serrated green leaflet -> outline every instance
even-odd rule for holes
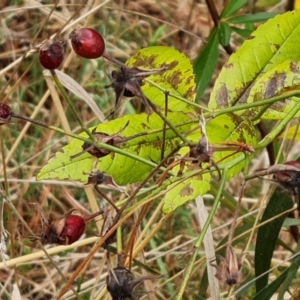
[[[179,206],[180,206],[189,201],[194,200],[197,196],[202,195],[209,191],[210,187],[209,181],[211,180],[211,176],[209,173],[205,173],[205,174],[186,179],[186,180],[172,184],[167,190],[166,196],[164,200],[164,204],[162,209],[163,213],[168,214],[175,210]]]
[[[168,69],[160,74],[149,76],[148,79],[159,85],[163,89],[191,101],[194,101],[195,95],[195,83],[192,65],[188,58],[177,50],[169,47],[160,46],[156,46],[143,49],[139,51],[127,60],[127,65],[131,67],[137,67],[143,69],[157,69],[163,67],[168,67]],[[150,84],[145,82],[145,83],[142,87],[143,92],[148,99],[159,108],[164,108],[165,104],[165,93],[161,90],[155,88]],[[168,107],[171,111],[188,111],[191,109],[185,103],[173,97],[169,96]]]
[[[247,4],[247,0],[229,0],[231,1],[227,1],[226,5],[222,12],[220,17],[223,18],[224,18],[228,17],[232,15],[240,9],[245,5]]]
[[[206,128],[207,136],[210,144],[217,146],[218,143],[229,142],[234,142],[243,143],[251,146],[255,146],[257,142],[256,139],[256,132],[252,122],[232,114],[222,115],[214,119],[207,123]],[[179,206],[188,201],[193,200],[198,196],[202,195],[210,190],[209,182],[211,178],[210,174],[207,173],[197,176],[183,180],[181,179],[169,187],[164,200],[163,213],[169,213],[176,209]],[[226,163],[229,168],[227,174],[228,179],[234,176],[241,171],[245,164],[245,159],[241,160],[239,163],[231,165],[231,162],[243,154],[239,153],[227,157],[233,150],[216,151],[213,156],[213,160],[217,163],[222,159],[222,164]],[[195,132],[188,137],[188,139],[196,142],[199,140],[199,133]],[[189,149],[186,147],[181,149],[180,153],[182,157],[189,152]],[[226,156],[227,158],[223,160]]]
[[[204,93],[211,80],[216,66],[218,61],[219,49],[219,29],[215,28],[211,33],[206,44],[202,48],[199,54],[194,63],[194,68],[196,83],[197,100],[201,100]]]
[[[293,61],[300,61],[300,52],[298,48],[298,44],[300,33],[300,10],[284,13],[269,20],[255,31],[248,40],[243,43],[236,53],[232,55],[222,69],[210,97],[209,107],[215,109],[222,107],[226,107],[246,103],[248,96],[253,85],[263,74],[289,59]]]
[[[149,161],[150,166],[140,161],[118,153],[112,153],[99,159],[96,168],[105,173],[112,176],[116,183],[121,185],[139,181],[144,179],[153,167],[153,163],[159,162],[161,153],[163,121],[155,114],[149,115],[141,114],[139,115],[130,115],[98,125],[96,131],[106,133],[112,135],[120,131],[128,122],[128,126],[120,133],[120,137],[129,137],[138,134],[144,133],[144,134],[126,142],[120,146],[121,149],[136,156],[138,158],[143,158]],[[37,176],[37,180],[54,179],[87,182],[88,174],[91,172],[93,163],[95,159],[91,154],[86,153],[74,158],[70,158],[82,151],[83,141],[76,139],[72,139],[69,144],[56,153],[54,157],[49,160],[47,165],[42,168]],[[180,133],[182,133],[189,129],[190,125],[179,125],[190,119],[185,115],[178,112],[168,114],[168,118],[177,128]],[[165,156],[180,142],[173,131],[169,129],[166,132],[166,147]],[[81,137],[87,137],[86,133],[81,133]]]
[[[216,118],[207,123],[206,129],[208,138],[210,143],[214,145],[225,142],[236,142],[249,145],[253,147],[257,144],[257,140],[256,131],[251,121],[244,119],[233,114],[226,114],[228,115],[223,115]],[[213,158],[217,164],[221,159],[223,164],[225,161],[229,166],[231,161],[240,156],[245,154],[237,153],[223,160],[227,156],[234,151],[216,151],[213,156]],[[241,171],[244,166],[245,162],[244,160],[239,163],[231,166],[227,172],[228,178],[231,178]]]
[[[255,83],[251,89],[250,93],[248,97],[247,102],[248,103],[265,100],[266,99],[283,94],[285,92],[299,89],[300,83],[300,63],[298,63],[288,60],[278,65],[274,68],[263,74]],[[290,110],[295,105],[295,101],[298,101],[297,98],[293,99],[294,98],[283,101],[280,101],[273,104],[265,111],[261,117],[263,119],[283,119]],[[245,112],[245,116],[256,115],[260,111],[259,107]],[[295,116],[296,117],[300,116],[300,112]]]

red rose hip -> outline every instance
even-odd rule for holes
[[[60,236],[64,239],[66,240],[66,244],[68,245],[73,243],[79,239],[83,233],[85,229],[85,219],[78,215],[68,215],[65,219],[65,225],[62,232]]]
[[[0,103],[0,125],[6,124],[7,123],[11,120],[12,114],[11,110],[9,106],[3,103]]]
[[[64,42],[52,41],[54,40],[47,39],[39,48],[39,60],[42,66],[46,69],[52,70],[58,68],[62,62],[64,53],[65,46]]]
[[[80,29],[76,29],[71,32],[69,37],[71,41],[72,47],[75,53],[84,58],[91,59],[93,59],[101,57],[104,52],[105,48],[105,43],[103,38],[102,35],[95,30],[91,28],[84,28]]]

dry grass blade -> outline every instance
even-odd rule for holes
[[[101,122],[106,122],[106,118],[93,99],[82,87],[82,86],[78,84],[75,80],[65,73],[58,70],[55,71],[55,72],[63,86],[65,87],[80,98],[85,101],[85,102],[92,110],[97,117]]]
[[[209,227],[206,233],[205,237],[203,241],[205,252],[207,265],[207,271],[210,290],[212,300],[213,299],[219,299],[220,297],[219,283],[216,277],[215,276],[215,269],[210,263],[211,260],[215,260],[216,255],[215,254],[214,243],[211,226]],[[197,197],[196,199],[196,203],[199,220],[200,226],[202,229],[208,217],[208,214],[206,210],[202,197]]]

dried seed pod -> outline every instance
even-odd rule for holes
[[[132,274],[129,270],[124,267],[119,266],[115,268],[110,270],[108,275],[106,279],[107,286],[107,290],[108,290],[113,300],[118,300],[133,299],[133,291],[136,286],[145,280],[153,279],[159,277],[148,276],[144,276],[140,278],[136,279],[133,279],[133,275]]]
[[[82,146],[83,151],[86,151],[92,155],[98,158],[104,157],[110,153],[110,151],[105,149],[99,148],[87,142],[84,142],[84,144]],[[93,132],[92,132],[97,141],[100,142],[105,143],[109,145],[113,145],[113,138],[111,138],[108,134],[100,132],[96,132],[94,128]]]
[[[108,145],[114,146],[118,146],[123,140],[123,139],[120,135],[121,132],[129,125],[129,121],[128,121],[123,128],[122,128],[116,133],[112,135],[106,134],[108,133],[99,132],[95,131],[98,129],[94,128],[92,131],[92,133],[98,142],[104,143]],[[86,152],[90,153],[92,155],[97,158],[100,158],[105,156],[109,154],[111,151],[101,148],[97,147],[92,144],[88,142],[84,142],[82,146],[83,151],[71,156],[72,159],[77,157]]]
[[[112,185],[110,186],[115,187],[119,190],[120,188],[114,181],[112,177],[108,175],[105,174],[99,170],[95,171],[93,171],[89,173],[84,173],[89,175],[87,183],[84,184],[87,185],[98,185],[102,184],[107,185]]]
[[[99,170],[94,172],[88,173],[87,172],[88,176],[89,174],[87,183],[84,184],[86,185],[97,185],[101,184],[106,183],[107,179],[112,177],[106,175],[100,171]]]
[[[238,261],[234,251],[232,247],[229,247],[229,250],[227,254],[226,252],[226,258],[222,257],[223,256],[218,256],[221,261],[221,266],[216,265],[211,263],[211,266],[215,267],[217,271],[218,272],[214,275],[218,280],[223,281],[230,286],[232,286],[238,283],[240,279],[240,275],[241,263]]]
[[[273,180],[274,181],[283,188],[294,194],[294,195],[299,194],[300,182],[300,163],[296,161],[289,161],[284,163],[284,165],[289,166],[295,167],[297,169],[295,170],[283,170],[278,172]]]
[[[115,71],[117,70],[112,71],[111,75],[108,75],[111,81],[110,85],[105,86],[105,88],[111,87],[114,89],[116,96],[115,105],[117,106],[119,103],[122,96],[128,97],[132,97],[136,96],[138,97],[142,97],[142,93],[140,88],[143,83],[142,82],[142,78],[139,78],[138,75],[142,71],[137,68],[132,68],[122,67],[121,66],[120,71]]]
[[[111,295],[113,299],[114,300],[120,300],[131,299],[134,286],[139,283],[132,285],[133,280],[133,276],[129,270],[123,267],[117,267],[111,270],[110,270],[109,274],[106,279],[107,287],[107,289]]]
[[[111,75],[108,75],[111,81],[111,84],[104,87],[107,88],[111,87],[114,89],[116,97],[115,102],[115,109],[119,104],[122,96],[129,97],[133,97],[135,96],[140,98],[144,103],[147,109],[150,110],[149,104],[140,87],[143,85],[143,79],[151,75],[160,73],[166,70],[168,67],[163,67],[159,69],[149,70],[143,70],[135,67],[131,68],[119,62],[114,59],[109,58],[112,62],[116,64],[120,67],[120,71],[115,71],[117,70],[112,71]],[[107,54],[105,57],[108,58]]]
[[[9,106],[3,103],[0,103],[0,125],[6,124],[6,123],[10,122],[12,116],[12,112]]]
[[[261,170],[256,174],[269,182],[277,185],[281,187],[289,192],[293,194],[299,207],[300,201],[300,163],[296,161],[288,161],[283,164],[279,164],[271,166],[269,168]],[[263,178],[267,175],[273,175],[273,178]]]

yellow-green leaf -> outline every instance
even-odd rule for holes
[[[297,63],[290,60],[286,60],[286,61],[265,73],[257,80],[251,89],[250,93],[247,100],[247,103],[255,102],[264,100],[285,93],[283,92],[299,89],[300,85],[300,63]],[[300,101],[294,98],[276,102],[270,106],[270,108],[265,111],[261,118],[264,119],[283,119],[295,104],[295,101]],[[248,116],[257,114],[261,108],[256,108],[251,110],[247,110],[244,115]],[[295,117],[300,116],[300,112],[295,115]]]
[[[216,146],[221,143],[228,142],[232,142],[243,143],[253,147],[257,144],[256,137],[256,132],[254,127],[250,120],[246,120],[233,114],[228,114],[226,115],[222,115],[209,121],[206,126],[206,130],[209,143]],[[187,178],[183,182],[181,178],[178,178],[178,182],[173,183],[168,189],[164,199],[164,205],[162,209],[164,213],[169,213],[188,201],[193,200],[198,196],[208,192],[210,189],[209,181],[211,180],[211,174],[205,173],[206,174],[201,174],[197,177]],[[240,163],[231,163],[242,155],[243,159],[244,154],[239,152],[228,157],[226,157],[234,151],[225,149],[222,151],[216,151],[212,158],[217,163],[223,159],[222,164],[226,163],[229,168],[227,173],[228,179],[233,177],[239,173],[243,168],[245,164],[245,161],[241,159]],[[199,132],[194,132],[187,138],[192,141],[198,142],[200,136]],[[182,157],[189,153],[189,148],[186,147],[181,149],[179,153]],[[222,146],[226,146],[223,143]]]
[[[143,69],[158,69],[162,67],[168,67],[168,69],[160,74],[149,76],[148,79],[152,81],[163,89],[193,102],[195,98],[195,82],[192,64],[188,58],[182,53],[175,49],[163,46],[156,46],[143,49],[139,51],[127,60],[127,66],[136,67]],[[146,82],[142,87],[142,89],[146,97],[153,103],[160,108],[165,108],[165,92]],[[183,102],[173,97],[169,96],[168,107],[170,111],[189,111],[191,108]]]
[[[162,209],[163,213],[168,214],[173,211],[178,207],[189,201],[194,200],[198,196],[204,194],[210,190],[210,185],[209,183],[211,179],[211,175],[209,173],[205,173],[205,174],[186,179],[187,180],[177,182],[173,184],[167,189],[167,193],[164,200],[164,204]]]
[[[124,143],[121,148],[126,153],[122,154],[112,152],[108,155],[99,159],[96,168],[105,173],[112,176],[116,183],[121,185],[139,181],[144,179],[152,169],[154,164],[160,160],[162,144],[162,135],[163,121],[155,113],[149,116],[145,114],[138,115],[128,115],[112,121],[98,125],[96,131],[106,133],[110,135],[117,134],[128,122],[128,126],[120,133],[120,137],[129,137],[138,134],[145,133],[137,137]],[[95,159],[91,154],[85,153],[74,158],[70,158],[82,151],[83,141],[74,138],[68,144],[55,154],[40,171],[37,176],[37,180],[54,179],[87,182],[88,175],[92,170],[92,166]],[[183,133],[189,129],[190,125],[179,125],[190,119],[186,115],[178,112],[168,114],[168,118],[177,128],[179,132]],[[180,142],[176,135],[171,129],[166,130],[166,156]],[[149,164],[139,161],[139,158],[147,160]],[[87,133],[81,133],[80,136],[87,137]],[[125,154],[131,154],[135,156],[134,159]],[[89,129],[94,130],[94,127]]]
[[[209,101],[209,107],[215,109],[246,103],[251,89],[257,80],[264,74],[289,59],[292,61],[300,61],[299,41],[300,33],[300,10],[288,12],[269,20],[258,28],[243,44],[229,59],[222,69],[217,79]]]

